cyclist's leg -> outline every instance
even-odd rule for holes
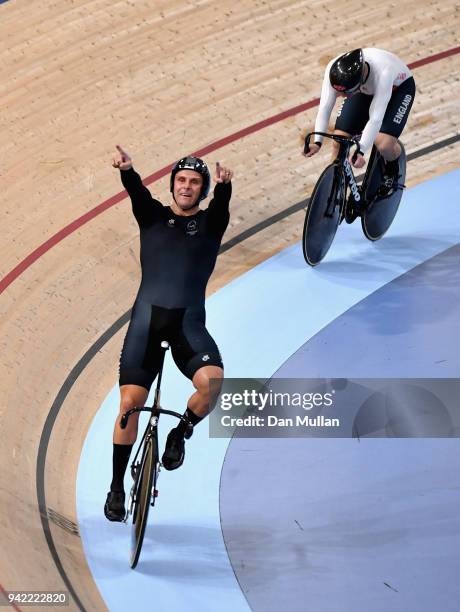
[[[178,367],[192,382],[196,390],[189,399],[184,414],[195,427],[209,412],[210,404],[210,380],[214,379],[218,381],[223,378],[223,364],[216,344],[206,328],[204,307],[200,308],[190,308],[186,310],[180,327],[171,340],[172,355]],[[162,461],[166,469],[175,469],[182,464],[184,456],[186,428],[186,424],[182,422],[169,433]]]
[[[191,380],[196,390],[189,399],[186,407],[201,419],[209,414],[211,406],[211,395],[215,397],[220,391],[224,373],[222,368],[217,366],[205,366],[198,369]]]
[[[384,196],[389,194],[398,178],[399,174],[399,159],[401,152],[401,148],[396,137],[382,132],[380,132],[377,136],[374,142],[375,145],[382,157],[384,162],[384,168],[382,184],[379,190],[379,195]]]
[[[122,415],[132,408],[137,407],[143,407],[147,399],[149,390],[144,387],[134,384],[125,384],[120,387],[120,402],[119,413],[116,419],[114,428],[113,439],[114,444],[125,445],[133,445],[137,437],[137,433],[139,413],[132,414],[129,419],[125,429],[121,429],[120,424],[120,420]]]
[[[120,392],[120,407],[114,430],[114,443],[130,445],[134,444],[137,434],[138,414],[133,414],[129,419],[126,429],[122,430],[119,424],[121,415],[131,408],[144,406],[151,386],[158,372],[161,356],[160,335],[157,327],[163,323],[161,319],[162,310],[148,303],[138,300],[134,305],[129,325],[120,358],[119,378]]]
[[[138,417],[138,413],[131,415],[125,430],[120,429],[120,418],[126,411],[137,406],[143,406],[147,400],[148,390],[141,386],[128,384],[120,387],[120,407],[119,414],[116,419],[113,436],[112,480],[104,509],[106,517],[110,520],[115,521],[122,521],[125,515],[125,509],[124,504],[125,500],[124,483],[124,477],[133,445],[137,437]]]
[[[400,148],[396,141],[404,129],[408,119],[413,103],[415,95],[415,83],[412,77],[401,84],[393,93],[388,103],[378,136],[375,143],[385,160],[391,161],[396,154],[400,155]]]
[[[213,366],[223,370],[223,365],[221,356],[216,343],[206,328],[205,321],[205,311],[204,306],[190,307],[185,310],[181,321],[171,339],[172,356],[177,366],[185,376],[193,382],[196,372],[203,368]]]
[[[401,134],[405,126],[412,107],[415,95],[415,83],[412,76],[399,86],[393,93],[388,104],[379,133],[375,141],[376,146],[385,161],[385,173],[384,184],[387,191],[391,190],[394,180],[398,179],[399,163],[399,157],[401,153],[401,148],[398,142],[398,138]]]
[[[151,305],[137,301],[133,308],[131,319],[125,339],[120,359],[120,400],[119,413],[116,417],[113,436],[113,475],[112,480],[104,509],[106,517],[113,521],[122,521],[124,516],[124,502],[125,498],[123,482],[132,448],[137,436],[138,420],[139,416],[136,412],[130,417],[126,427],[123,431],[120,426],[120,418],[128,409],[144,406],[147,399],[149,390],[158,370],[158,365],[155,361],[155,356],[159,361],[160,352],[158,344],[152,332],[152,309]]]
[[[360,134],[364,128],[369,117],[369,108],[373,97],[359,92],[351,96],[344,99],[338,111],[334,132],[336,134],[343,135],[348,137]],[[337,156],[340,144],[333,142],[333,160]]]
[[[375,139],[374,143],[379,152],[387,163],[388,162],[398,159],[401,153],[401,148],[398,142],[397,137],[381,132],[380,132]]]

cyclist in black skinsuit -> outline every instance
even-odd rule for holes
[[[104,509],[106,517],[113,521],[122,521],[125,516],[123,479],[137,432],[138,414],[132,415],[125,430],[120,429],[119,418],[131,407],[144,405],[150,388],[158,372],[161,340],[167,340],[170,344],[174,361],[183,374],[192,381],[196,391],[189,399],[185,413],[194,426],[198,424],[209,412],[209,380],[223,378],[223,365],[218,348],[205,326],[205,294],[206,286],[215,264],[222,238],[228,224],[233,171],[216,163],[214,196],[206,210],[201,210],[198,205],[208,194],[211,180],[207,165],[197,157],[184,157],[173,167],[170,185],[173,201],[172,206],[164,206],[154,199],[133,168],[131,158],[122,148],[117,146],[118,152],[112,165],[120,169],[122,182],[131,199],[133,212],[140,229],[140,252],[142,280],[133,308],[120,359],[120,413],[115,422],[113,454],[113,478]],[[185,428],[181,421],[169,434],[162,460],[163,466],[171,471],[183,463]]]

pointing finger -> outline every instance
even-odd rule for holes
[[[116,146],[116,147],[118,151],[122,157],[122,160],[125,161],[129,156],[126,151],[123,150],[121,146],[117,145]]]

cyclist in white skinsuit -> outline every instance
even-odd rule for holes
[[[338,97],[345,97],[344,102],[339,110],[334,130],[335,134],[349,136],[359,136],[359,150],[353,165],[357,168],[362,168],[365,163],[365,155],[374,143],[385,160],[385,189],[389,192],[398,176],[399,165],[398,161],[401,151],[398,139],[404,128],[413,103],[415,92],[415,82],[407,65],[393,53],[378,48],[363,48],[349,52],[330,61],[326,69],[322,87],[320,105],[315,125],[315,131],[326,132],[333,107]],[[318,152],[324,138],[317,135],[306,156],[311,157]],[[337,156],[339,145],[333,141],[333,158]]]

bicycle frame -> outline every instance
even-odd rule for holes
[[[123,430],[126,426],[129,416],[137,412],[150,412],[151,416],[145,430],[130,467],[132,476],[134,481],[132,486],[128,504],[128,509],[125,518],[126,523],[128,518],[132,513],[137,497],[136,495],[138,482],[137,481],[140,474],[136,471],[137,466],[141,467],[144,461],[146,442],[149,438],[153,438],[157,457],[158,455],[158,423],[160,414],[167,414],[186,422],[188,430],[193,429],[193,425],[182,415],[176,412],[158,408],[154,406],[150,407],[135,407],[123,415],[120,425]],[[157,493],[155,487],[152,492],[151,506],[154,506]],[[136,466],[136,461],[142,448],[142,456],[140,461]],[[124,427],[122,423],[125,418]],[[161,470],[158,467],[158,473]]]
[[[315,134],[331,139],[339,143],[337,157],[327,165],[317,180],[307,204],[302,239],[303,254],[307,264],[314,267],[324,259],[332,243],[338,227],[344,219],[350,225],[357,217],[361,217],[361,223],[364,235],[370,240],[374,241],[380,239],[390,227],[398,209],[405,178],[406,159],[403,145],[400,143],[402,152],[399,163],[399,176],[403,178],[402,182],[394,185],[389,193],[381,189],[383,177],[382,157],[374,144],[370,154],[365,173],[356,177],[353,172],[352,165],[358,153],[358,142],[353,138],[321,132],[313,132],[308,134],[305,140],[304,153],[308,152],[311,137]],[[352,164],[349,160],[350,150],[353,145],[357,147],[352,156]],[[357,183],[362,177],[362,182],[359,187]],[[346,195],[349,187],[350,194]]]
[[[168,414],[177,418],[186,424],[184,437],[190,437],[194,427],[185,416],[173,411],[165,410],[160,407],[160,389],[165,355],[170,346],[168,342],[162,340],[161,345],[162,351],[155,392],[153,406],[149,407],[134,407],[123,414],[120,420],[120,428],[125,429],[132,414],[143,412],[150,412],[150,417],[148,423],[131,465],[131,473],[133,480],[125,517],[125,523],[131,515],[133,519],[131,556],[130,564],[132,569],[136,567],[139,559],[144,539],[149,513],[149,506],[154,506],[158,492],[156,487],[158,476],[161,466],[158,449],[158,423],[160,414]],[[137,460],[142,449],[140,462]]]
[[[154,439],[155,448],[158,450],[158,423],[160,414],[167,414],[186,422],[188,434],[193,429],[193,425],[184,416],[176,412],[163,409],[159,406],[160,398],[160,392],[162,377],[165,354],[169,347],[169,342],[163,341],[160,346],[163,350],[154,397],[154,401],[152,407],[134,407],[123,414],[120,420],[120,425],[121,429],[125,429],[128,423],[129,418],[133,413],[150,412],[151,415],[130,466],[132,475],[134,482],[131,491],[129,506],[126,514],[125,523],[132,511],[135,500],[134,495],[136,491],[138,473],[136,471],[136,462],[142,449],[141,461],[138,465],[142,465],[144,460],[146,444],[144,443],[150,438]],[[152,491],[152,501],[151,505],[153,505],[155,500],[155,495]]]
[[[333,163],[339,166],[343,167],[346,183],[349,188],[356,203],[360,204],[362,199],[359,190],[356,179],[353,172],[351,164],[348,160],[350,149],[353,145],[357,147],[353,157],[355,157],[359,148],[358,142],[354,139],[338,135],[321,132],[313,132],[308,134],[305,140],[304,152],[308,153],[311,136],[318,135],[329,138],[339,143],[340,147],[336,158]]]

